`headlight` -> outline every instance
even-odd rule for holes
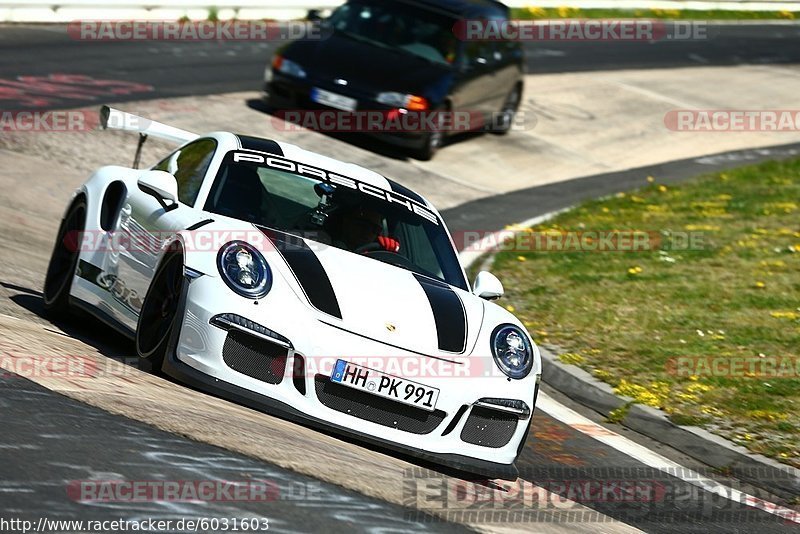
[[[272,64],[273,69],[285,74],[301,78],[306,78],[306,71],[297,63],[277,54],[273,59]]]
[[[502,372],[511,378],[521,379],[528,375],[533,365],[533,349],[530,341],[524,331],[513,325],[505,324],[496,327],[491,336],[491,348],[495,361]]]
[[[220,250],[218,256],[218,268],[226,284],[235,292],[245,297],[256,299],[262,297],[268,293],[272,284],[272,273],[263,255],[254,247],[243,241],[232,241],[223,246]]]

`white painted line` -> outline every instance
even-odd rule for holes
[[[464,269],[468,269],[471,264],[484,254],[491,252],[496,252],[501,240],[519,229],[526,228],[540,224],[571,208],[570,207],[548,213],[514,224],[508,226],[515,230],[500,230],[489,235],[459,252],[459,260]]]
[[[625,83],[616,81],[608,81],[617,86],[627,90],[655,100],[661,101],[685,109],[696,109],[698,106],[688,103],[648,89]]]
[[[743,492],[719,483],[664,457],[653,451],[592,421],[558,402],[540,391],[536,407],[554,418],[586,435],[617,450],[649,467],[657,469],[709,492],[766,512],[800,525],[800,512],[795,511],[758,498]]]

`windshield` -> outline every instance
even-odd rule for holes
[[[452,64],[456,58],[457,40],[453,32],[456,19],[420,8],[383,1],[357,0],[346,4],[337,9],[327,21],[336,31],[356,39],[382,47],[397,50],[435,63]]]
[[[206,202],[205,210],[296,235],[358,254],[437,279],[464,290],[468,289],[456,254],[440,219],[422,204],[399,193],[388,191],[313,167],[282,158],[232,150],[227,154],[219,170]]]

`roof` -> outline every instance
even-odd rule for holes
[[[421,4],[442,11],[446,11],[456,15],[467,16],[472,16],[487,11],[500,11],[507,16],[509,10],[507,6],[501,2],[496,0],[395,0],[400,2],[412,4]]]

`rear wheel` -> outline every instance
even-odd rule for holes
[[[136,346],[138,355],[148,360],[154,370],[160,370],[164,359],[169,349],[170,339],[177,322],[177,313],[184,281],[183,270],[183,256],[181,250],[167,252],[163,259],[146,294],[139,317],[136,333]]]
[[[491,129],[493,133],[502,135],[509,132],[513,123],[514,117],[519,107],[521,96],[521,87],[517,84],[508,95],[500,111],[492,122]]]
[[[43,301],[45,310],[53,316],[64,315],[69,309],[69,295],[79,256],[79,246],[81,235],[85,228],[86,212],[86,205],[85,198],[81,196],[73,202],[59,228],[56,240],[46,275],[43,290]]]

